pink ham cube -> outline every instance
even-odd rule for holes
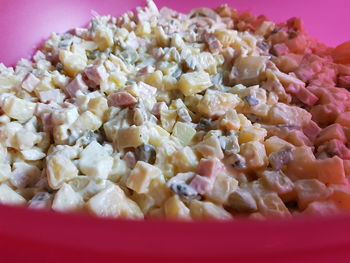
[[[137,99],[127,92],[115,92],[117,93],[113,93],[108,96],[108,106],[111,107],[122,107],[120,108],[132,107],[136,105],[137,103]]]
[[[215,180],[212,180],[206,177],[198,175],[194,175],[196,176],[194,177],[189,185],[191,187],[197,191],[195,192],[197,192],[202,195],[210,191],[213,187],[213,181]]]
[[[40,81],[34,74],[30,73],[24,78],[24,79],[21,85],[22,88],[29,92],[32,92],[34,89],[36,85],[40,83]]]
[[[75,97],[78,90],[79,91],[85,92],[88,90],[88,86],[85,83],[82,78],[82,75],[78,74],[68,85],[64,87],[64,91],[67,92],[65,93],[71,97]]]
[[[286,44],[282,43],[278,44],[275,44],[272,49],[273,54],[277,56],[283,56],[289,53],[289,50]]]
[[[319,98],[307,89],[304,87],[300,87],[296,94],[296,97],[302,102],[307,105],[312,106],[316,104],[318,102]]]
[[[224,166],[220,160],[216,158],[208,159],[203,158],[200,160],[199,167],[199,175],[206,177],[214,181],[218,174],[224,170]]]
[[[101,65],[92,65],[87,67],[84,71],[84,72],[89,80],[91,80],[96,85],[100,85],[100,83],[108,78],[108,74],[103,64],[99,64]]]
[[[322,130],[318,125],[318,124],[313,121],[310,121],[307,125],[303,126],[303,131],[306,136],[312,141],[314,141],[319,134]]]

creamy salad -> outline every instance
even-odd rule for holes
[[[201,8],[182,14],[165,7],[159,10],[151,0],[146,6],[118,17],[94,15],[88,28],[76,28],[63,34],[52,34],[30,60],[21,59],[14,68],[0,65],[0,203],[26,206],[33,209],[50,209],[62,212],[84,212],[103,217],[139,219],[160,218],[187,220],[206,219],[229,220],[240,217],[261,219],[268,217],[288,217],[313,214],[324,215],[350,211],[350,149],[350,65],[349,45],[330,48],[309,37],[303,30],[301,20],[295,17],[277,25],[263,16],[256,17],[248,12],[242,13],[225,5],[215,9]]]

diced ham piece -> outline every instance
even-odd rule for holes
[[[140,75],[152,73],[155,71],[154,67],[150,65],[149,65],[147,66],[146,66],[142,68],[139,70],[138,69],[137,75]]]
[[[289,53],[289,50],[286,44],[282,43],[278,44],[275,44],[272,49],[272,53],[277,56],[283,56]]]
[[[157,102],[159,103],[155,103],[152,109],[152,114],[158,118],[159,120],[160,116],[160,115],[163,110],[167,110],[168,108],[165,102]]]
[[[299,91],[302,86],[294,84],[290,84],[286,87],[285,91],[286,89],[286,93],[287,92],[294,95],[299,92]]]
[[[115,92],[117,93],[113,93],[108,96],[108,106],[111,107],[111,106],[124,108],[128,107],[132,107],[137,104],[137,99],[127,92]]]
[[[46,132],[52,132],[54,125],[52,114],[53,113],[43,113],[41,116],[41,118],[43,126],[43,130]]]
[[[336,123],[327,127],[321,131],[315,142],[315,144],[319,145],[324,143],[325,142],[330,140],[335,139],[339,140],[344,143],[346,142],[346,138],[343,127],[340,124]]]
[[[315,121],[310,121],[307,125],[303,126],[303,131],[306,136],[312,141],[314,141],[319,134],[322,130]]]
[[[318,101],[320,99],[306,88],[304,87],[300,87],[296,94],[296,97],[302,102],[307,105],[312,106],[316,104]]]
[[[124,155],[123,159],[126,163],[127,166],[132,169],[133,168],[135,167],[137,161],[134,153],[129,151],[130,152],[128,152]]]
[[[223,171],[224,167],[224,166],[220,160],[216,158],[208,159],[202,158],[200,161],[199,165],[199,169],[198,174],[202,176],[206,177],[212,180],[216,180],[215,179],[219,173]]]
[[[347,148],[343,142],[339,140],[334,139],[330,141],[329,141],[325,144],[319,147],[318,151],[325,151],[328,155],[329,157],[338,156],[342,159],[349,160],[350,160],[350,152],[349,148]]]
[[[350,88],[350,76],[342,76],[338,78],[338,86],[341,87],[346,88]]]
[[[96,85],[100,85],[100,83],[108,78],[108,74],[103,64],[99,64],[101,65],[92,65],[87,67],[84,71],[84,72],[89,80],[93,81]]]
[[[64,87],[64,91],[67,92],[65,93],[71,97],[75,97],[76,93],[80,90],[80,91],[84,92],[88,90],[88,86],[85,83],[82,78],[82,75],[78,74],[68,85]]]
[[[62,103],[64,99],[64,94],[61,93],[59,89],[51,89],[53,90],[43,91],[39,93],[40,101],[44,103],[49,103],[47,102],[53,101],[58,103]]]
[[[210,179],[206,177],[198,175],[194,175],[196,176],[194,177],[189,185],[191,187],[196,190],[199,194],[204,194],[210,191],[212,191],[211,190],[213,186],[213,180]]]
[[[30,73],[24,78],[24,79],[21,85],[22,88],[29,92],[32,92],[34,89],[36,85],[40,83],[40,81],[34,74]]]
[[[217,39],[215,39],[210,41],[209,40],[208,45],[210,52],[214,53],[218,53],[221,50],[222,46],[221,42]]]

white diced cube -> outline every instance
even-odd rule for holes
[[[79,167],[82,172],[88,176],[91,176],[95,178],[103,179],[107,179],[108,176],[112,168],[113,164],[113,159],[108,153],[104,147],[97,142],[93,141],[81,152],[80,157],[79,163]]]

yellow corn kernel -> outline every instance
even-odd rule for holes
[[[179,82],[179,88],[182,93],[186,96],[195,95],[193,94],[199,93],[206,89],[212,85],[209,74],[207,72],[201,71],[195,71],[197,72],[192,72],[183,74],[180,79]]]
[[[151,180],[156,178],[162,176],[162,171],[157,167],[142,161],[138,161],[133,169],[130,174],[126,182],[126,186],[140,194],[149,192],[149,187]]]
[[[181,122],[177,122],[174,127],[172,135],[179,139],[182,144],[182,145],[186,146],[190,144],[192,140],[192,139],[196,133],[196,131],[193,127],[188,124]]]

